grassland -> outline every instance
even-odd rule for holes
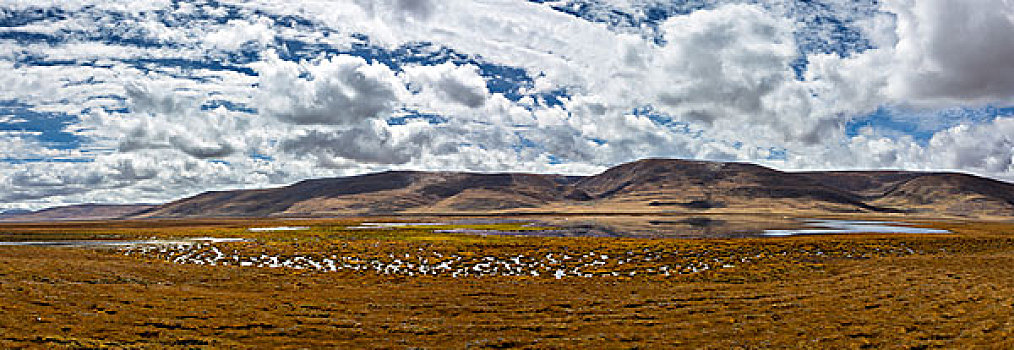
[[[693,240],[507,236],[434,233],[438,229],[539,230],[519,223],[482,224],[349,230],[364,220],[230,220],[124,221],[0,226],[1,240],[186,238],[191,237],[238,237],[249,241],[140,249],[97,249],[37,247],[0,247],[0,348],[102,347],[251,348],[279,347],[298,348],[511,348],[737,348],[857,348],[1014,347],[1014,223],[956,221],[924,223],[955,232],[943,235],[871,235]],[[305,231],[249,232],[246,227],[309,226]],[[454,268],[419,271],[421,263],[434,268],[444,262]]]

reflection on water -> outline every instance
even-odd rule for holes
[[[780,217],[722,215],[714,216],[599,216],[554,218],[537,220],[542,224],[559,227],[563,234],[554,231],[552,235],[561,236],[629,237],[634,238],[736,238],[757,236],[766,229],[793,228],[800,226],[797,221]]]
[[[879,233],[920,234],[950,233],[945,230],[914,227],[904,222],[813,219],[799,219],[777,216],[725,215],[701,216],[617,215],[613,216],[543,216],[520,218],[473,218],[440,222],[417,222],[365,223],[345,229],[387,229],[407,227],[433,227],[434,232],[479,235],[538,236],[557,237],[612,237],[635,238],[719,238],[774,237],[802,235]],[[60,240],[56,237],[35,236],[36,241],[0,241],[0,246],[100,247],[136,246],[141,245],[187,245],[191,244],[245,241],[241,238],[203,238],[168,240]],[[516,230],[501,230],[452,227],[458,225],[495,224],[497,223],[517,223],[527,227]],[[289,231],[306,230],[310,227],[294,226],[250,228],[251,232]]]
[[[397,228],[408,228],[430,226],[444,226],[448,225],[447,223],[435,222],[386,222],[380,223],[364,222],[357,226],[349,226],[345,229],[358,230],[390,229]]]
[[[546,227],[546,230],[522,231],[510,231],[459,229],[441,230],[437,232],[489,235],[539,236],[562,237],[615,237],[638,238],[728,238],[767,237],[820,234],[893,233],[923,234],[946,233],[950,231],[912,227],[900,222],[832,220],[820,219],[799,219],[774,216],[727,215],[701,216],[621,216],[589,216],[545,217],[531,218],[531,225]]]
[[[763,236],[784,236],[805,235],[828,234],[884,233],[925,234],[950,233],[950,231],[944,230],[905,226],[910,224],[898,222],[876,221],[821,220],[813,219],[811,220],[806,220],[805,225],[813,227],[821,227],[817,229],[769,229],[764,231]]]
[[[176,240],[134,240],[124,241],[102,240],[96,240],[74,241],[70,240],[58,241],[29,241],[7,242],[0,242],[0,246],[33,246],[56,247],[115,247],[145,245],[186,245],[206,243],[240,242],[246,240],[242,238],[223,238],[203,237],[199,238]]]
[[[248,232],[266,232],[287,231],[294,231],[309,230],[311,227],[303,226],[281,226],[277,227],[266,227],[248,228]]]

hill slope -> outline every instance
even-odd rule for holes
[[[32,212],[20,213],[0,217],[0,222],[27,222],[50,221],[95,220],[116,219],[140,213],[153,207],[152,205],[139,204],[123,205],[84,204],[50,208]]]
[[[930,172],[905,172],[901,171],[885,172],[865,172],[851,171],[849,172],[812,172],[803,174],[827,185],[857,194],[866,202],[879,207],[891,208],[910,213],[939,214],[958,216],[1014,216],[1014,184],[967,174]]]
[[[617,166],[597,175],[583,179],[576,183],[576,187],[607,203],[610,207],[642,211],[650,208],[676,210],[747,210],[754,211],[761,207],[782,210],[809,210],[843,212],[872,211],[883,211],[887,210],[868,205],[852,193],[824,185],[806,176],[783,172],[753,164],[662,159],[648,159]]]
[[[210,192],[158,206],[133,216],[138,218],[167,217],[174,218],[212,216],[218,217],[323,216],[402,214],[510,213],[552,212],[589,213],[648,213],[671,212],[706,213],[751,212],[796,213],[908,213],[939,216],[1014,216],[1014,184],[964,174],[875,171],[825,172],[784,172],[753,164],[666,159],[647,159],[616,166],[598,175],[584,177],[513,173],[491,174],[452,172],[393,171],[349,177],[308,180],[284,187],[268,189]]]
[[[206,193],[153,208],[137,217],[248,216],[309,216],[387,214],[403,212],[467,212],[538,207],[550,202],[568,198],[587,199],[586,195],[570,186],[573,179],[565,176],[526,174],[479,174],[471,173],[391,171],[350,177],[308,180],[286,187],[261,190],[246,190]]]

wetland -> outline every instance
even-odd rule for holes
[[[488,348],[686,347],[691,348],[765,347],[853,348],[875,346],[959,347],[1010,344],[1014,303],[1014,273],[1000,267],[1014,263],[1014,223],[952,220],[910,222],[900,217],[795,218],[778,216],[651,216],[421,217],[378,217],[331,219],[252,219],[152,220],[0,225],[2,239],[23,244],[0,246],[0,347],[231,348],[279,347]],[[23,242],[89,242],[110,242],[108,246],[73,245],[39,246]]]

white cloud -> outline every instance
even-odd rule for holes
[[[206,36],[204,42],[209,45],[217,49],[232,51],[239,49],[248,43],[263,47],[274,40],[275,35],[268,20],[264,18],[256,18],[249,20],[231,20],[222,27],[211,33]]]
[[[280,146],[283,151],[302,157],[311,156],[320,166],[346,168],[361,163],[388,164],[404,164],[424,154],[433,155],[437,153],[429,149],[435,140],[428,125],[424,123],[412,123],[402,126],[390,126],[381,121],[373,121],[345,129],[328,130],[310,129],[282,141]],[[416,130],[403,130],[397,134],[398,129],[410,129]]]
[[[365,120],[379,118],[391,112],[405,92],[403,84],[388,67],[377,63],[369,64],[362,58],[345,55],[339,55],[300,64],[280,60],[269,55],[269,59],[256,65],[260,74],[259,103],[264,113],[285,122],[296,124],[347,125],[357,124]]]
[[[897,32],[899,40],[894,49],[895,60],[888,91],[892,97],[937,105],[953,104],[1014,103],[1014,51],[1014,3],[1008,0],[988,0],[971,2],[956,0],[900,0],[887,3],[887,9],[897,14]]]
[[[82,119],[67,129],[85,138],[85,150],[53,150],[29,133],[0,133],[0,157],[84,158],[92,163],[15,163],[0,172],[1,200],[35,205],[107,200],[117,202],[161,201],[210,189],[256,187],[308,178],[391,169],[518,171],[590,173],[622,161],[649,156],[758,161],[787,168],[954,168],[1011,178],[1011,121],[1002,118],[986,123],[941,123],[929,141],[874,131],[849,136],[841,129],[844,121],[884,105],[931,107],[1011,102],[1014,88],[1012,11],[1010,1],[891,1],[868,19],[853,18],[877,48],[843,57],[836,54],[811,54],[805,81],[798,81],[790,65],[800,54],[796,40],[802,24],[794,12],[806,6],[764,0],[756,4],[710,4],[710,9],[672,17],[655,28],[614,28],[557,11],[545,4],[504,0],[282,2],[261,0],[229,3],[235,11],[212,4],[183,4],[174,10],[171,2],[87,1],[32,2],[71,10],[66,20],[42,21],[18,30],[47,35],[74,34],[57,43],[0,41],[0,99],[28,103],[33,110],[79,115]],[[474,63],[397,64],[334,53],[287,62],[296,48],[275,47],[275,37],[344,50],[365,42],[378,51],[421,42],[433,43],[434,49],[421,55],[468,57],[483,63],[522,68],[533,80],[518,103],[487,88],[490,73]],[[412,114],[439,115],[440,123],[410,118],[402,125],[387,125],[386,118]],[[318,27],[287,26],[273,21],[274,15],[302,17]],[[259,55],[231,63],[235,49],[259,49]],[[641,1],[613,2],[614,7],[637,12],[646,5]],[[164,9],[184,25],[167,25],[153,14]],[[552,108],[538,94],[567,91]],[[852,1],[833,1],[823,11],[844,11]],[[256,76],[220,69],[213,64],[257,71]],[[188,20],[198,15],[227,16],[233,12],[241,18]],[[28,58],[66,63],[49,65],[20,64]],[[650,105],[655,117],[631,111]],[[14,1],[0,7],[23,8],[30,4]],[[106,10],[122,12],[118,19],[102,15]],[[774,159],[776,151],[785,150],[786,160]],[[127,38],[130,43],[118,43],[105,37]]]
[[[841,58],[831,55],[817,55],[809,58],[813,64],[807,73],[810,80],[822,80],[829,84],[824,91],[835,103],[854,106],[855,111],[872,108],[879,104],[905,104],[921,108],[938,108],[958,105],[971,106],[1014,103],[1014,52],[1014,4],[1007,0],[991,0],[975,2],[944,0],[898,0],[885,3],[885,10],[890,11],[891,16],[882,14],[869,21],[867,29],[880,47],[849,58]]]
[[[486,86],[486,81],[479,75],[478,68],[473,65],[458,65],[451,63],[444,63],[433,66],[413,66],[404,68],[406,74],[410,84],[415,84],[421,90],[433,90],[439,99],[434,98],[433,100],[442,100],[451,101],[472,108],[482,107],[490,96]]]
[[[648,89],[655,94],[653,103],[685,121],[714,126],[718,129],[736,129],[745,122],[751,124],[751,129],[767,125],[768,134],[784,134],[791,139],[805,137],[814,122],[822,116],[811,112],[804,87],[795,80],[789,63],[798,55],[792,35],[792,23],[753,5],[729,5],[712,10],[698,11],[686,16],[672,18],[661,26],[668,44],[652,55],[652,69],[645,78],[649,84]],[[638,88],[637,82],[630,82],[632,88]]]
[[[936,166],[952,169],[972,171],[988,174],[1003,174],[1009,176],[1014,172],[1014,118],[1000,118],[985,124],[971,125],[965,124],[956,126],[936,134],[932,137],[927,148],[930,158]]]

